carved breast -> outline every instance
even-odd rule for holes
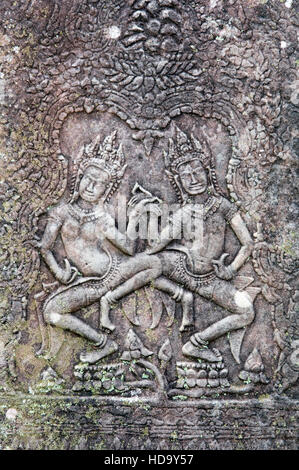
[[[88,242],[93,242],[97,238],[97,233],[98,231],[95,222],[87,222],[81,226],[80,234],[82,238]]]
[[[79,237],[80,231],[80,226],[77,222],[72,220],[68,220],[63,224],[61,232],[62,234],[63,239],[70,240],[74,240]]]

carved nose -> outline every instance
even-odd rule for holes
[[[198,181],[195,175],[196,174],[191,173],[191,182],[194,183],[198,183]]]
[[[87,190],[89,191],[93,191],[94,189],[95,183],[91,181],[90,181],[88,185],[87,186]]]

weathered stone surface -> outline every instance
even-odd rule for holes
[[[8,403],[5,395],[5,403],[1,402],[1,440],[3,449],[66,450],[193,450],[264,450],[285,449],[296,450],[297,444],[296,409],[291,401],[287,399],[272,400],[264,396],[251,400],[207,400],[178,403],[174,402],[148,403],[142,402],[128,403],[103,400],[97,397],[84,398],[32,397],[11,397]]]
[[[0,177],[0,449],[296,449],[297,384],[299,367],[296,206],[296,173],[298,82],[296,57],[297,24],[294,1],[257,1],[113,0],[2,0],[0,7],[1,70],[0,75],[1,136]]]

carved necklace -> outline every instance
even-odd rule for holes
[[[195,204],[191,207],[187,205],[185,208],[188,212],[190,214],[197,218],[201,218],[204,220],[208,217],[209,213],[215,213],[218,208],[219,208],[221,201],[220,197],[210,196],[207,201],[199,206],[203,207],[198,210],[196,210],[194,206],[196,206]]]
[[[103,213],[103,211],[98,209],[94,210],[95,209],[84,209],[80,207],[76,204],[69,204],[69,211],[74,218],[80,223],[80,225],[87,222],[92,222],[98,220]]]

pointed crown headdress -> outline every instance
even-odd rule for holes
[[[117,132],[115,131],[105,137],[102,143],[100,135],[98,135],[94,141],[82,147],[74,164],[73,171],[73,175],[71,181],[72,202],[78,197],[79,186],[81,179],[86,169],[91,166],[96,167],[108,173],[110,177],[110,182],[107,189],[105,197],[106,202],[111,197],[113,193],[117,188],[125,172],[127,165],[125,162],[125,158],[121,144],[117,148],[116,141]]]
[[[204,167],[204,168],[209,169],[214,166],[210,149],[205,139],[201,142],[191,134],[190,139],[188,137],[180,128],[175,125],[175,139],[169,138],[169,149],[168,154],[165,155],[165,163],[166,165],[172,173],[178,173],[178,169],[180,165],[187,163],[193,160],[199,160]]]
[[[167,169],[166,172],[170,179],[181,201],[186,201],[187,196],[184,193],[179,178],[179,167],[183,164],[193,161],[199,161],[206,170],[210,178],[210,182],[213,188],[215,193],[222,194],[218,184],[216,175],[214,158],[206,139],[201,138],[201,141],[195,138],[193,134],[191,134],[190,138],[177,126],[175,126],[175,137],[169,139],[169,146],[168,153],[164,152],[165,165]]]

